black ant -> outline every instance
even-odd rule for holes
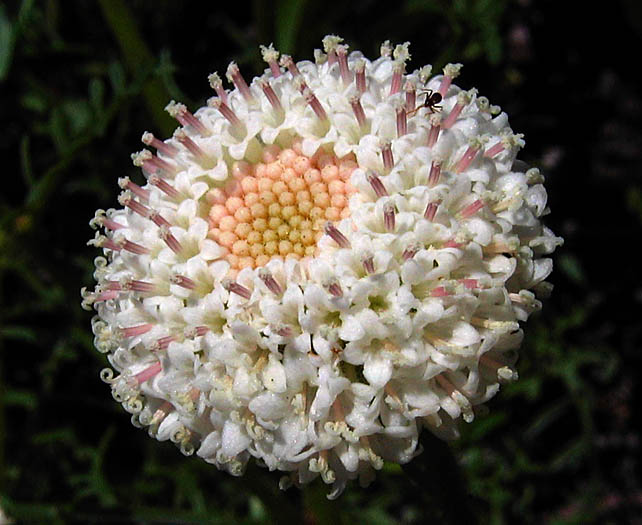
[[[423,108],[427,109],[432,113],[441,111],[442,106],[438,105],[442,100],[442,95],[438,92],[429,89],[418,93],[421,95],[426,95],[424,103],[408,113],[408,116],[411,116],[418,111]]]

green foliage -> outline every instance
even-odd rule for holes
[[[79,287],[91,284],[93,251],[84,245],[91,232],[86,225],[96,208],[114,206],[118,176],[140,177],[127,160],[144,129],[167,135],[174,126],[162,110],[171,97],[190,102],[183,92],[205,98],[207,73],[235,58],[249,75],[262,69],[256,46],[271,43],[298,58],[308,57],[327,32],[342,34],[351,46],[375,54],[382,40],[412,41],[413,68],[431,60],[436,67],[450,60],[465,62],[496,102],[521,108],[524,100],[535,104],[520,122],[530,126],[529,154],[536,158],[556,143],[546,142],[566,120],[574,99],[584,112],[586,92],[561,94],[572,86],[558,44],[537,48],[549,54],[526,64],[511,61],[508,28],[537,16],[550,22],[561,16],[557,3],[526,7],[503,0],[407,0],[400,5],[366,0],[330,5],[319,0],[256,0],[242,18],[220,11],[196,12],[174,2],[25,0],[0,5],[0,71],[3,177],[0,212],[0,508],[19,523],[335,523],[344,525],[449,522],[438,485],[445,480],[464,483],[472,501],[462,501],[481,523],[561,523],[620,522],[628,507],[612,507],[615,496],[640,490],[617,467],[637,460],[637,448],[604,450],[597,444],[612,436],[624,438],[631,433],[632,391],[640,335],[631,283],[638,274],[614,269],[613,253],[594,250],[630,248],[619,239],[638,239],[642,215],[642,189],[630,174],[613,200],[599,192],[602,208],[578,206],[576,173],[583,173],[583,189],[604,192],[605,176],[580,161],[600,143],[572,145],[568,129],[555,136],[574,163],[550,168],[549,186],[556,230],[562,229],[568,243],[556,260],[557,289],[539,317],[528,324],[519,366],[520,380],[504,387],[486,415],[480,413],[453,447],[464,481],[444,473],[457,467],[445,448],[425,438],[427,451],[406,468],[387,464],[368,490],[352,484],[338,502],[327,502],[327,487],[318,482],[302,490],[278,491],[278,474],[253,466],[242,479],[233,478],[196,458],[185,458],[169,443],[157,443],[132,426],[97,376],[106,361],[93,348],[88,314],[79,309]],[[558,60],[562,81],[542,101],[542,78],[554,78],[547,69]],[[584,60],[590,78],[598,78],[593,54]],[[525,88],[507,81],[517,75],[533,80]],[[473,74],[461,84],[477,85]]]

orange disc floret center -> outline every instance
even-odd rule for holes
[[[348,181],[357,164],[353,154],[340,159],[333,154],[321,150],[311,157],[303,155],[299,142],[295,141],[291,147],[283,148],[270,144],[263,149],[261,162],[254,164],[242,161],[236,162],[233,167],[231,181],[223,187],[210,190],[206,197],[211,206],[209,213],[210,230],[208,236],[227,249],[225,257],[233,270],[262,267],[273,257],[300,259],[307,256],[314,256],[326,221],[337,221],[349,216],[348,199],[355,189]]]

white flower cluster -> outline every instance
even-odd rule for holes
[[[524,141],[509,128],[506,114],[472,89],[466,92],[451,83],[462,65],[449,63],[443,74],[432,77],[430,65],[407,74],[408,45],[382,45],[380,58],[370,61],[330,35],[312,62],[296,62],[270,47],[261,49],[270,68],[248,85],[233,62],[226,73],[235,89],[226,91],[218,74],[209,76],[217,95],[193,115],[182,104],[172,103],[167,108],[182,126],[164,142],[145,132],[142,142],[154,148],[132,155],[146,178],[145,186],[120,178],[122,209],[99,210],[90,225],[104,230],[89,242],[105,252],[96,259],[96,290],[83,290],[83,306],[98,310],[92,322],[96,348],[106,354],[112,367],[100,373],[137,425],[159,440],[172,439],[185,454],[194,454],[238,476],[251,457],[270,469],[283,470],[282,486],[306,483],[318,476],[333,486],[330,498],[339,495],[350,478],[367,484],[385,461],[406,463],[418,453],[418,435],[423,426],[442,437],[455,437],[457,420],[472,421],[481,404],[494,396],[502,382],[517,379],[514,362],[523,335],[519,323],[541,306],[533,291],[545,292],[552,263],[547,257],[562,241],[540,223],[548,199],[538,169],[525,170],[515,156]]]

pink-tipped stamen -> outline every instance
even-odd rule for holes
[[[125,240],[117,244],[121,245],[121,249],[125,250],[138,255],[144,255],[149,253],[149,250],[143,246],[128,240]]]
[[[343,296],[343,291],[338,281],[336,280],[331,280],[326,286],[327,289],[330,294],[335,297],[339,298]]]
[[[443,98],[446,94],[452,82],[452,77],[445,75],[444,75],[439,86],[438,91],[442,97]]]
[[[456,248],[458,249],[462,247],[463,245],[463,243],[455,241],[456,240],[449,240],[445,242],[443,246],[446,248]]]
[[[127,279],[121,283],[123,290],[145,293],[155,293],[157,290],[156,284],[143,281],[131,279]]]
[[[170,282],[177,285],[189,290],[194,290],[197,286],[195,281],[188,277],[176,274],[175,274],[170,277]]]
[[[135,380],[139,385],[151,379],[163,370],[160,361],[159,361],[149,367],[141,372],[134,375]]]
[[[149,323],[139,325],[124,328],[120,328],[120,331],[124,338],[131,338],[139,336],[151,331],[155,324]]]
[[[171,158],[175,156],[178,152],[178,149],[171,145],[161,141],[154,136],[151,132],[145,132],[142,137],[141,141],[148,146],[153,147],[159,152]]]
[[[261,79],[258,82],[258,83],[262,90],[268,101],[276,112],[282,112],[283,108],[281,103],[278,97],[268,81]]]
[[[150,210],[148,218],[155,224],[159,227],[168,227],[172,225],[167,221],[167,220],[162,217],[160,213],[156,210]]]
[[[123,177],[118,179],[118,183],[122,190],[128,190],[135,195],[144,201],[148,201],[150,195],[149,191],[144,189],[130,180],[129,177]]]
[[[157,351],[166,350],[171,342],[173,342],[177,340],[176,336],[170,335],[158,339],[153,346],[152,351]]]
[[[351,244],[347,237],[342,233],[330,222],[326,222],[324,226],[324,233],[330,237],[340,248],[350,248]]]
[[[279,336],[286,337],[291,337],[294,333],[293,329],[289,326],[283,325],[276,327],[273,329],[274,333],[278,334]]]
[[[111,219],[105,217],[100,220],[101,224],[104,228],[109,229],[113,231],[120,229],[125,228],[125,226],[119,223],[118,223]]]
[[[396,110],[396,123],[397,137],[399,138],[407,134],[408,130],[407,129],[407,115],[406,111],[404,107],[398,107]]]
[[[407,81],[404,87],[405,93],[406,94],[405,101],[405,108],[407,113],[411,113],[415,110],[416,102],[416,89],[414,83]]]
[[[465,171],[470,165],[480,150],[480,146],[469,146],[465,153],[455,166],[454,171],[459,174]]]
[[[428,182],[428,187],[434,187],[439,181],[441,173],[441,163],[437,161],[432,161],[431,168],[429,173]]]
[[[227,78],[232,82],[242,95],[247,102],[252,102],[254,98],[247,83],[242,75],[241,76],[240,70],[237,64],[233,62],[231,62],[228,67],[227,72]]]
[[[167,195],[172,198],[177,199],[181,194],[177,190],[166,181],[156,175],[151,175],[148,179],[149,183],[157,187]]]
[[[378,198],[384,197],[389,195],[383,183],[376,173],[369,169],[366,173],[366,178]]]
[[[110,290],[121,291],[122,289],[120,282],[116,281],[105,281],[101,283],[101,286],[106,290]]]
[[[115,299],[119,296],[119,292],[115,290],[110,290],[99,293],[94,300],[94,303],[97,303]]]
[[[159,234],[162,239],[171,250],[178,255],[182,252],[182,246],[178,240],[176,239],[167,226],[161,226],[159,229]]]
[[[296,64],[290,55],[282,55],[280,61],[280,65],[287,68],[293,77],[301,76],[301,74]]]
[[[441,127],[440,120],[436,122],[432,122],[429,131],[427,141],[427,147],[433,147],[436,143],[439,137],[440,129],[441,131]]]
[[[119,244],[118,244],[111,239],[105,237],[100,239],[100,241],[95,245],[98,247],[111,250],[114,251],[120,251],[123,247]]]
[[[190,138],[184,130],[178,129],[174,134],[175,138],[199,161],[206,159],[209,157],[207,153]]]
[[[361,261],[363,265],[364,270],[366,274],[372,274],[375,272],[374,261],[374,257],[373,255],[368,253],[363,257],[362,257]]]
[[[389,172],[393,169],[394,165],[394,161],[391,144],[389,141],[383,144],[382,149],[382,158],[385,169]]]
[[[394,65],[393,69],[393,73],[391,83],[390,91],[389,95],[393,95],[401,91],[402,83],[402,78],[405,67],[402,62]]]
[[[327,115],[323,107],[317,97],[310,90],[306,88],[304,95],[305,100],[312,109],[317,117],[322,121],[327,121],[328,119]]]
[[[424,218],[433,223],[440,201],[437,201],[433,202],[429,202],[424,213]]]
[[[478,279],[466,278],[462,278],[464,279],[459,279],[459,283],[460,281],[464,286],[464,288],[469,289],[476,289],[480,288]]]
[[[466,105],[459,102],[457,102],[447,117],[443,120],[441,125],[442,129],[449,129],[455,122]]]
[[[390,232],[394,231],[395,227],[396,217],[396,212],[394,204],[391,202],[387,202],[383,207],[383,212],[384,226],[386,230]]]
[[[481,199],[478,199],[461,210],[458,214],[463,219],[469,218],[483,208],[485,204]]]
[[[212,133],[187,109],[185,105],[181,104],[170,103],[166,109],[168,110],[169,114],[179,122],[184,128],[189,126],[193,128],[202,136],[208,136]]]
[[[352,75],[349,69],[347,57],[348,48],[344,45],[338,45],[336,49],[336,53],[339,64],[340,72],[344,86],[346,86],[351,83],[352,79]]]
[[[505,150],[506,146],[504,142],[503,141],[499,141],[499,142],[495,144],[489,148],[484,152],[483,156],[487,158],[492,158],[499,154],[500,153]]]
[[[360,95],[365,93],[367,87],[366,84],[365,65],[365,61],[359,59],[355,64],[355,83],[357,91]]]
[[[234,127],[241,127],[242,123],[231,108],[220,98],[214,98],[208,100],[208,105],[218,110],[227,121]]]
[[[265,268],[261,268],[258,272],[259,277],[268,289],[272,293],[277,296],[282,296],[283,290],[281,286],[276,280],[273,276],[270,271]]]
[[[414,243],[405,248],[405,249],[402,254],[402,259],[405,261],[410,259],[414,257],[419,250],[423,247],[422,245],[418,243]]]
[[[361,104],[359,96],[355,96],[350,98],[350,102],[353,112],[358,123],[360,128],[364,129],[366,125],[366,116],[363,108]]]
[[[222,102],[226,104],[228,100],[227,91],[224,89],[222,81],[218,73],[211,73],[208,78],[210,85],[215,91]]]
[[[433,297],[444,297],[450,295],[446,288],[442,286],[439,286],[430,291],[430,296]]]
[[[281,76],[281,71],[278,63],[279,53],[276,49],[273,48],[272,44],[269,46],[260,46],[260,48],[263,60],[269,65],[272,75],[275,79]]]
[[[251,297],[252,293],[249,289],[242,285],[236,282],[229,279],[223,280],[222,285],[228,292],[233,293],[242,297],[248,301]]]
[[[150,209],[133,198],[130,192],[127,191],[119,196],[118,200],[120,204],[130,209],[134,212],[140,215],[145,218],[148,218]]]

